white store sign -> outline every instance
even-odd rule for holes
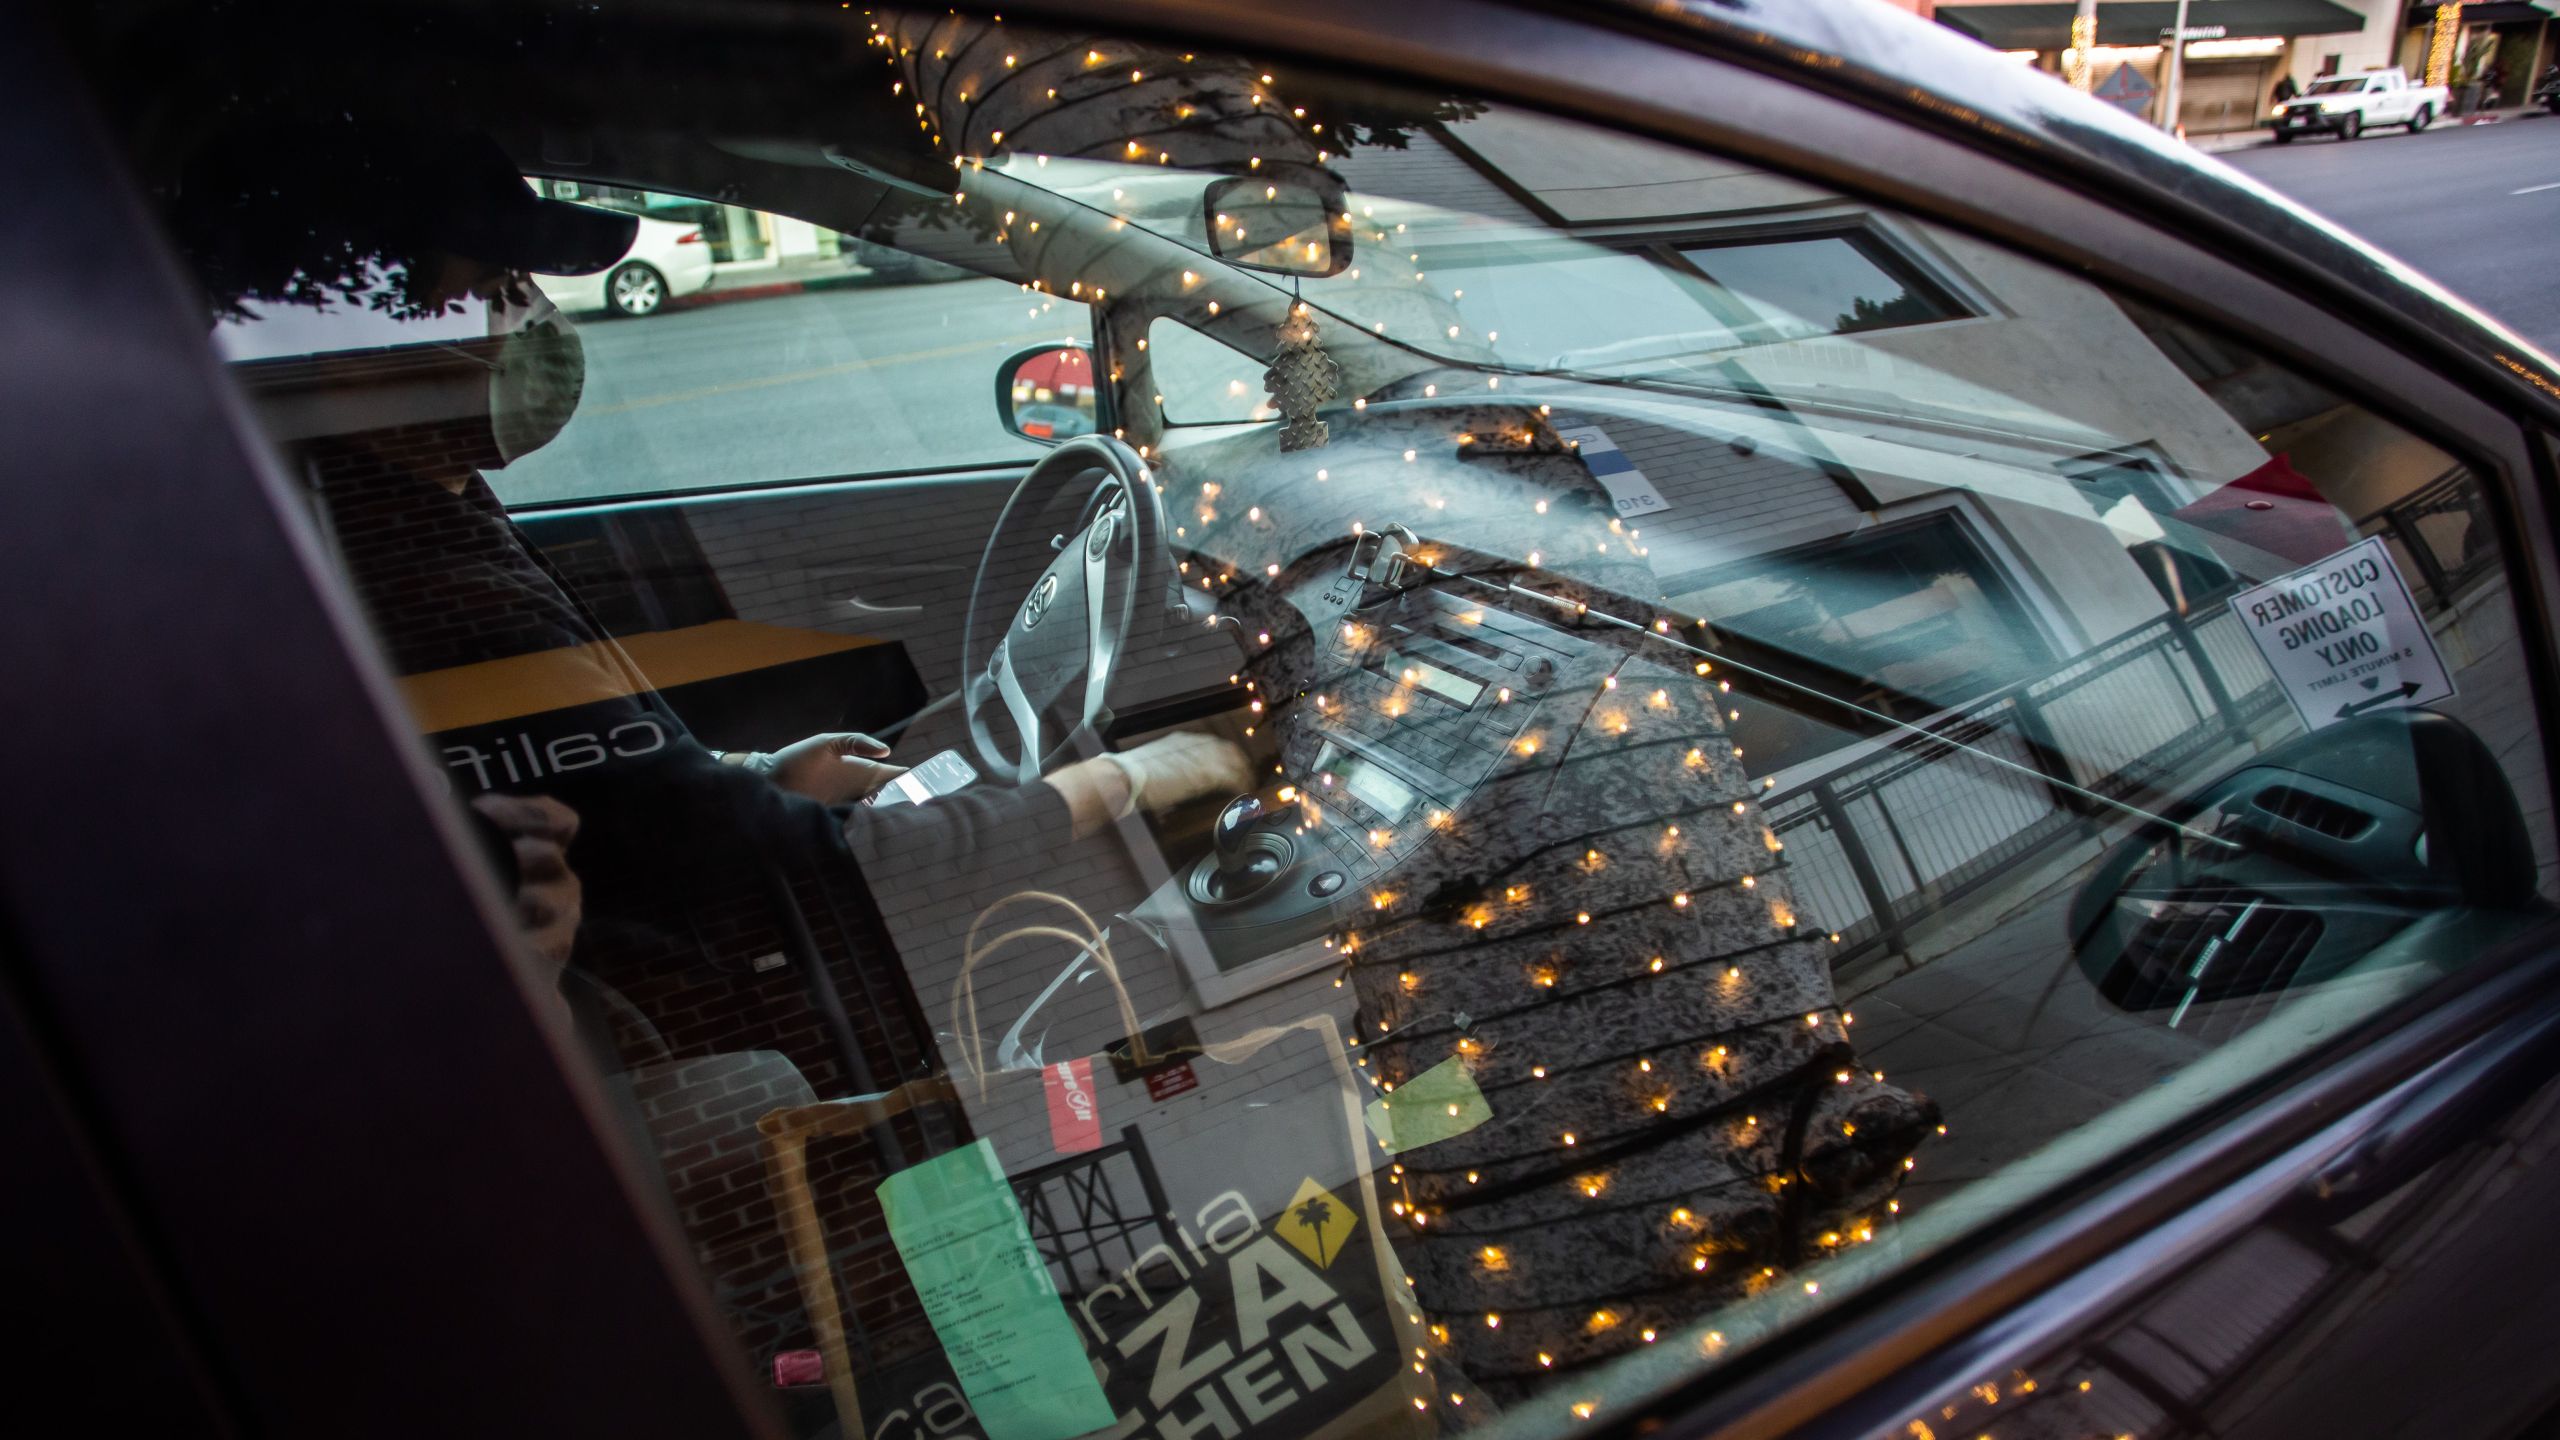
[[[2374,711],[2421,705],[2453,696],[2457,691],[2382,537],[2372,537],[2309,566],[2235,595],[2229,602],[2308,729],[2314,730]]]

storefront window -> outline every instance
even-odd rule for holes
[[[1975,700],[2051,665],[2050,650],[1996,566],[1987,561],[1960,518],[1942,515],[1715,570],[1701,587],[1680,594],[1677,601],[1725,633],[1897,697],[1898,707],[1917,713]],[[1755,773],[1771,774],[1847,742],[1858,732],[1822,724],[1827,717],[1782,706],[1745,737]]]
[[[1770,339],[1783,339],[1881,329],[1945,319],[1958,312],[1915,278],[1899,273],[1875,243],[1838,235],[1682,249],[1680,253],[1744,310]]]

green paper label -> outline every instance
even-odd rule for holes
[[[1469,1132],[1493,1118],[1489,1104],[1461,1059],[1452,1056],[1390,1092],[1371,1101],[1364,1114],[1369,1128],[1387,1153],[1402,1153]]]
[[[1065,1440],[1112,1426],[1117,1419],[988,1141],[982,1140],[886,1178],[877,1191],[889,1230],[949,1363],[988,1440]]]

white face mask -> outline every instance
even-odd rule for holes
[[[583,392],[584,360],[582,343],[574,326],[529,279],[518,281],[532,299],[523,307],[492,303],[489,312],[490,335],[503,341],[490,380],[490,417],[493,434],[504,463],[510,463],[550,443],[571,420]]]

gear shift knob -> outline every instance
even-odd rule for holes
[[[1213,829],[1214,857],[1200,868],[1192,881],[1194,897],[1221,903],[1242,900],[1267,888],[1288,866],[1295,850],[1286,837],[1256,826],[1269,812],[1260,795],[1247,794],[1230,801],[1221,811]]]
[[[1266,812],[1260,796],[1248,794],[1232,799],[1220,812],[1213,829],[1213,840],[1222,868],[1230,868],[1243,852],[1253,824]]]

